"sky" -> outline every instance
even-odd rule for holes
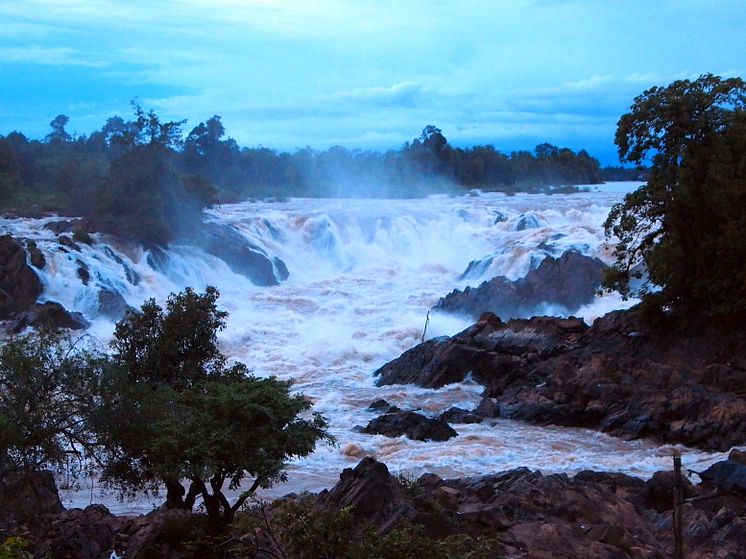
[[[542,141],[577,150],[583,148],[606,164],[618,163],[613,138],[617,120],[644,89],[709,73],[746,78],[746,0],[311,0],[305,1],[253,0],[0,0],[0,135],[16,130],[38,139],[50,132],[49,123],[59,113],[71,117],[66,130],[86,135],[102,126],[111,115],[131,116],[131,99],[167,120],[188,119],[186,131],[214,115],[220,115],[228,133],[242,146],[293,150],[307,146],[321,150],[337,144],[352,149],[394,150],[418,135],[428,123],[439,127],[453,146],[491,144],[501,151],[531,149]]]

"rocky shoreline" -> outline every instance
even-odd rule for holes
[[[429,340],[409,350],[377,371],[379,385],[409,383],[431,388],[462,381],[469,375],[484,387],[485,401],[473,412],[476,416],[509,418],[543,424],[593,428],[627,439],[647,437],[666,443],[679,443],[709,451],[726,451],[746,441],[746,334],[738,324],[712,322],[685,326],[662,319],[655,325],[642,321],[635,311],[616,311],[596,320],[590,327],[580,320],[543,317],[512,320],[506,323],[491,313],[484,314],[477,323],[453,337]]]
[[[112,550],[125,559],[164,559],[220,556],[219,547],[228,541],[245,556],[267,559],[284,555],[283,528],[272,523],[273,512],[291,504],[303,502],[309,515],[352,514],[352,533],[342,534],[348,539],[367,530],[382,538],[399,530],[416,527],[425,538],[470,537],[490,551],[476,557],[547,558],[670,558],[673,547],[672,522],[673,489],[671,472],[659,472],[647,481],[617,473],[583,471],[572,477],[562,474],[547,475],[526,468],[462,479],[443,479],[428,473],[413,481],[392,476],[384,464],[367,457],[354,468],[344,470],[337,485],[316,495],[292,495],[243,515],[261,514],[265,521],[255,525],[238,520],[238,531],[213,539],[214,554],[189,552],[189,539],[204,534],[195,529],[202,517],[182,510],[159,509],[138,517],[116,517],[101,505],[63,511],[53,486],[44,493],[45,510],[37,510],[32,524],[9,524],[7,516],[0,525],[0,537],[10,532],[28,539],[36,556],[91,558],[110,557]],[[746,494],[737,490],[717,492],[708,482],[694,485],[685,480],[683,522],[687,558],[737,558],[746,555]],[[734,452],[730,462],[746,469],[742,454]]]

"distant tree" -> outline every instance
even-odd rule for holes
[[[65,127],[70,120],[68,116],[60,114],[51,121],[50,124],[52,132],[46,136],[45,141],[48,143],[53,143],[68,142],[72,141],[72,136],[65,131]]]
[[[616,238],[615,252],[616,262],[606,278],[605,286],[630,294],[630,280],[642,265],[647,270],[647,280],[636,293],[654,307],[696,314],[728,314],[746,310],[746,221],[743,214],[746,200],[746,84],[739,78],[723,79],[708,73],[693,81],[681,80],[664,87],[653,87],[634,99],[631,111],[620,118],[615,138],[621,161],[640,164],[651,158],[650,174],[647,184],[625,197],[623,202],[613,207],[605,224],[607,236]]]
[[[218,291],[210,286],[203,295],[188,289],[168,298],[165,311],[152,300],[145,303],[139,313],[130,312],[116,327],[112,344],[114,365],[105,374],[102,384],[100,414],[93,419],[105,451],[103,459],[103,480],[127,493],[156,490],[161,483],[166,486],[168,507],[191,509],[200,496],[214,528],[223,528],[257,489],[285,479],[288,459],[309,455],[319,440],[329,440],[324,419],[318,413],[302,420],[300,416],[312,406],[302,395],[291,395],[291,383],[273,378],[260,379],[250,375],[243,364],[229,365],[217,346],[217,332],[224,327],[226,313],[217,309]],[[235,490],[246,477],[252,478],[247,487],[232,504],[224,494],[225,485]]]

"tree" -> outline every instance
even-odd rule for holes
[[[93,412],[98,380],[105,360],[86,339],[70,340],[50,331],[12,339],[0,347],[0,480],[12,473],[19,474],[34,472],[51,467],[65,465],[70,457],[83,458],[85,453],[92,450],[92,437],[87,424],[87,417]]]
[[[613,207],[605,223],[607,237],[616,236],[615,263],[605,279],[605,287],[617,289],[624,295],[639,295],[653,307],[697,314],[730,314],[746,309],[746,221],[742,211],[746,204],[746,112],[746,84],[739,78],[724,79],[708,74],[693,81],[681,80],[664,87],[653,87],[634,99],[631,111],[620,118],[615,139],[622,162],[641,164],[650,156],[651,168],[648,182]],[[640,288],[631,290],[630,281],[644,267],[648,276]]]
[[[292,382],[251,376],[243,364],[228,365],[217,345],[217,332],[224,327],[226,313],[217,309],[218,291],[210,286],[203,295],[189,289],[168,298],[165,311],[152,300],[144,304],[140,313],[131,312],[117,325],[112,343],[113,365],[106,373],[102,382],[100,413],[93,420],[104,448],[102,477],[105,482],[120,489],[124,494],[156,490],[160,483],[166,486],[168,507],[191,509],[200,496],[213,526],[218,529],[223,528],[256,490],[286,479],[287,460],[311,454],[319,440],[332,440],[326,431],[326,421],[318,414],[300,418],[312,406],[302,395],[290,393]],[[246,476],[254,478],[234,502],[230,503],[224,493],[225,485],[235,490]]]
[[[58,143],[64,143],[72,141],[70,134],[65,131],[65,127],[69,121],[69,117],[63,114],[60,114],[49,123],[52,130],[52,132],[46,136],[45,141],[51,144]]]

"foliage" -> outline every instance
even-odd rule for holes
[[[4,543],[0,544],[0,559],[32,559],[33,555],[28,550],[28,544],[23,538],[15,537],[7,537]]]
[[[458,534],[437,538],[426,536],[422,526],[414,525],[398,528],[381,536],[373,527],[361,526],[347,507],[340,510],[316,508],[312,506],[312,499],[276,501],[271,520],[265,527],[276,535],[286,557],[296,559],[483,559],[495,557],[496,540],[475,537],[465,534]]]
[[[85,422],[95,405],[94,395],[97,391],[97,383],[104,360],[96,350],[87,344],[87,339],[69,340],[49,331],[9,340],[0,347],[0,478],[12,471],[28,472],[65,464],[70,456],[82,458],[84,452],[91,449],[91,435]]]
[[[191,509],[199,495],[214,527],[221,528],[231,521],[234,515],[257,489],[285,480],[288,460],[310,454],[319,440],[332,440],[326,433],[326,421],[317,413],[301,418],[312,406],[301,394],[291,394],[291,382],[270,378],[260,379],[250,375],[243,364],[227,365],[217,346],[217,332],[224,327],[226,314],[216,308],[218,291],[210,286],[203,295],[188,289],[169,298],[165,311],[152,300],[145,303],[140,313],[131,312],[117,325],[112,343],[114,365],[106,371],[102,381],[100,413],[92,418],[105,451],[102,457],[104,481],[126,493],[153,490],[162,482],[166,485],[169,507]],[[232,505],[223,494],[224,486],[236,489],[247,475],[254,479]],[[190,484],[187,492],[182,484],[185,479]]]
[[[693,81],[681,80],[664,87],[653,87],[636,98],[630,112],[620,118],[615,139],[622,161],[639,164],[650,156],[652,165],[647,184],[626,196],[623,202],[613,207],[605,224],[607,237],[615,236],[618,240],[615,249],[616,263],[605,279],[605,286],[627,294],[641,295],[650,306],[698,314],[729,314],[746,310],[746,223],[743,213],[746,202],[746,84],[739,78],[724,79],[708,74]],[[630,282],[644,268],[648,276],[640,288],[633,289]]]

